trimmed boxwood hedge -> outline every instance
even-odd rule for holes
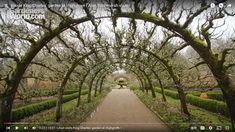
[[[222,114],[222,115],[229,116],[229,114],[227,106],[225,103],[221,101],[217,101],[212,99],[203,99],[199,97],[195,96],[191,94],[187,94],[186,97],[186,101],[193,105],[194,105],[207,110],[210,111]]]
[[[65,93],[62,95],[67,95],[72,94],[78,92],[78,90],[68,90],[63,92]],[[88,91],[84,91],[82,92],[86,92]]]
[[[192,94],[187,94],[186,97],[186,101],[191,104],[195,106],[199,107],[212,112],[219,113],[226,116],[229,116],[229,114],[227,106],[224,102],[215,100],[213,99],[203,99],[199,97]],[[165,90],[165,95],[169,96],[173,98],[178,99],[178,93],[175,91],[165,89],[164,92]],[[156,88],[156,92],[161,93],[161,89],[160,88]]]
[[[207,94],[208,98],[211,99],[212,99],[220,101],[224,101],[224,97],[222,92],[220,91],[208,91]],[[191,92],[192,95],[196,96],[200,96],[202,94],[199,92]]]
[[[208,94],[207,94],[210,99],[214,99],[220,101],[224,101],[224,98],[222,93],[212,93],[208,92]]]
[[[31,97],[45,96],[53,96],[57,94],[57,91],[54,89],[50,90],[44,90],[38,93],[39,94],[35,94]],[[78,90],[66,90],[65,92],[64,90],[64,95],[66,95],[78,92]]]
[[[166,95],[172,97],[172,98],[179,99],[178,92],[166,89],[164,89],[165,96]],[[160,88],[156,88],[156,92],[161,93],[161,89]]]
[[[218,91],[208,91],[207,94],[208,98],[211,99],[217,100],[220,101],[224,101],[224,98],[222,92]],[[198,92],[191,93],[195,96],[200,96],[201,93],[199,92]]]
[[[43,101],[38,103],[32,104],[18,108],[12,110],[12,120],[15,121],[19,120],[25,117],[30,116],[37,113],[41,112],[41,111],[49,109],[56,106],[56,99],[51,99],[49,100]],[[63,103],[67,102],[74,99],[78,97],[78,93],[74,93],[69,95],[64,95],[63,98]],[[88,93],[87,89],[86,91],[82,91],[82,93],[80,94],[84,95]]]

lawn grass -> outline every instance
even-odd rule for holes
[[[167,103],[162,101],[161,96],[161,94],[157,93],[157,98],[153,99],[150,94],[143,93],[139,90],[134,90],[135,93],[146,106],[150,108],[156,115],[170,127],[174,130],[178,132],[187,131],[189,131],[190,125],[192,125],[196,124],[196,126],[204,125],[208,126],[206,127],[207,129],[209,125],[215,126],[220,125],[225,126],[229,126],[231,132],[231,124],[229,119],[228,118],[218,114],[210,112],[206,110],[188,104],[188,107],[191,114],[190,118],[189,118],[185,115],[181,113],[180,105],[180,101],[177,99],[172,98],[168,96],[166,96],[167,100]]]

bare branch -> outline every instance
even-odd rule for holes
[[[169,35],[168,33],[167,37],[163,38],[165,39],[161,42],[161,48],[160,46],[159,51],[163,49],[164,46],[168,44],[169,40],[177,36],[176,34]]]
[[[183,23],[183,28],[185,28],[189,26],[192,22],[194,18],[195,18],[199,15],[204,11],[207,10],[210,6],[211,5],[208,5],[204,6],[199,9],[189,17],[188,17],[187,21],[185,21],[184,25]]]
[[[231,64],[230,64],[226,66],[225,65],[225,69],[228,69],[235,66],[235,63]]]
[[[57,35],[57,38],[61,41],[64,46],[65,44],[65,47],[71,49],[73,53],[78,54],[78,52],[73,48],[69,46],[70,45],[66,43],[66,41],[62,39],[60,35]]]
[[[207,62],[203,61],[201,62],[200,62],[193,66],[188,69],[192,69],[197,67],[203,64],[207,64],[205,63]]]
[[[166,0],[166,4],[164,8],[162,10],[162,14],[163,18],[167,21],[169,21],[168,16],[172,11],[172,10],[174,3],[176,0]]]
[[[53,31],[49,28],[51,27],[47,27],[43,24],[34,22],[32,20],[24,19],[25,21],[29,23],[43,28],[44,29],[48,30],[49,31]],[[44,19],[43,21],[45,21]]]
[[[224,15],[220,9],[219,13],[215,13],[217,14],[211,16],[211,18],[209,18],[203,25],[202,23],[201,29],[200,31],[202,35],[205,39],[207,43],[208,49],[212,48],[211,47],[211,43],[210,38],[211,34],[207,31],[209,31],[209,29],[213,28],[214,24],[213,21],[217,20],[224,17]]]
[[[222,54],[221,57],[220,62],[221,66],[224,64],[226,57],[230,52],[229,51],[235,50],[235,48],[227,48],[223,50],[221,54]]]
[[[189,43],[188,45],[187,43],[183,45],[175,50],[171,55],[172,58],[178,51],[179,51],[183,49],[189,45]]]
[[[19,58],[18,58],[15,56],[11,55],[8,53],[0,53],[0,58],[10,58],[17,62],[18,64],[20,62]]]
[[[50,67],[52,66],[48,66],[42,63],[37,62],[33,61],[30,63],[33,64],[38,65],[47,69],[54,72],[55,70]]]
[[[43,0],[45,3],[48,10],[53,13],[57,15],[64,20],[65,18],[65,16],[64,16],[58,12],[56,11],[55,11],[49,7],[49,1],[47,0]]]

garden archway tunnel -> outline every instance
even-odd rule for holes
[[[79,86],[79,90],[80,92],[83,84],[83,83],[89,74],[90,74],[94,75],[93,78],[89,84],[90,84],[89,86],[88,103],[91,99],[91,92],[93,81],[94,81],[96,77],[99,73],[103,69],[108,66],[115,66],[115,64],[122,63],[124,62],[120,61],[113,61],[116,59],[116,60],[125,59],[130,59],[126,57],[119,58],[110,58],[110,57],[107,59],[105,59],[97,63],[95,63],[94,67],[93,65],[84,76],[84,78],[82,80],[80,85]],[[150,88],[149,88],[152,92],[152,96],[155,97],[155,93],[153,89],[152,82],[150,78],[148,78],[148,76],[144,70],[140,70],[140,69],[141,68],[137,67],[131,72],[136,71],[141,71],[139,72],[134,72],[137,76],[140,81],[143,90],[144,87],[147,91],[148,89],[148,88],[146,89],[147,86],[150,86]],[[132,63],[123,63],[132,66],[139,64],[135,62],[140,62],[138,63],[142,64],[142,67],[150,67],[142,61],[141,61],[137,59],[133,59],[132,57],[133,61]],[[96,68],[98,68],[98,72],[97,72],[94,74],[90,71],[94,70],[95,72]],[[154,72],[156,76],[156,73],[152,68],[150,68],[152,72]],[[89,54],[87,55],[85,55],[85,57],[89,57],[89,55],[93,55],[94,54]],[[159,59],[159,57],[155,55],[156,58]],[[80,99],[79,99],[77,104],[79,104]],[[113,62],[110,64],[111,63],[106,64],[108,62]],[[96,90],[97,89],[97,85],[95,85]],[[58,106],[59,109],[62,106]],[[60,116],[56,116],[58,117],[58,121]],[[61,93],[60,95],[62,96],[63,94]],[[101,67],[98,66],[102,65],[101,66]],[[72,68],[75,69],[75,68],[76,67]],[[96,79],[99,80],[99,79],[100,78]],[[60,97],[59,97],[60,99],[62,98]],[[113,68],[116,69],[118,68]],[[128,62],[130,62],[129,60]],[[72,73],[71,71],[70,73]],[[109,71],[108,73],[110,73]],[[59,111],[58,113],[60,113]],[[105,67],[102,67],[103,66]]]
[[[231,66],[225,63],[227,54],[232,49],[227,49],[218,56],[211,48],[211,41],[206,34],[211,27],[204,27],[206,24],[201,27],[205,30],[200,31],[204,38],[201,38],[191,33],[190,25],[196,17],[209,8],[209,5],[200,7],[198,11],[188,15],[188,19],[182,24],[176,21],[170,20],[169,16],[173,7],[166,8],[166,12],[159,16],[151,12],[147,13],[140,10],[140,2],[133,2],[134,9],[129,11],[121,8],[116,7],[110,8],[107,16],[98,16],[90,11],[89,2],[83,1],[84,6],[83,8],[85,15],[76,18],[71,15],[67,16],[61,12],[54,11],[47,7],[49,12],[60,21],[53,25],[54,28],[50,27],[51,19],[44,23],[39,21],[25,20],[25,23],[30,24],[39,30],[44,29],[36,37],[30,34],[26,38],[23,36],[15,36],[15,38],[21,40],[29,45],[20,57],[12,55],[11,53],[1,53],[0,57],[4,59],[12,59],[15,65],[4,79],[1,78],[1,81],[5,81],[6,90],[1,95],[0,122],[9,122],[11,117],[12,105],[21,80],[22,80],[33,63],[37,60],[44,50],[48,50],[49,54],[53,56],[62,57],[52,51],[60,49],[58,47],[53,47],[54,40],[58,39],[64,50],[69,51],[64,56],[68,55],[72,62],[67,61],[66,64],[69,68],[63,71],[63,76],[60,83],[57,101],[56,119],[58,122],[61,116],[61,112],[63,93],[67,82],[75,72],[81,70],[79,80],[78,89],[80,95],[84,83],[88,81],[89,87],[88,101],[90,101],[91,95],[91,91],[94,87],[96,96],[98,88],[101,92],[106,76],[117,70],[122,69],[131,73],[135,74],[143,91],[150,89],[154,98],[155,94],[152,86],[154,78],[163,78],[160,72],[166,72],[172,79],[178,91],[182,109],[185,114],[190,115],[186,103],[183,87],[180,81],[180,77],[174,69],[175,64],[171,64],[173,56],[178,51],[188,46],[192,47],[199,55],[203,61],[202,63],[207,65],[217,82],[223,93],[230,112],[231,117],[234,122],[235,118],[235,92],[234,85],[226,70]],[[174,36],[168,36],[159,43],[154,45],[149,41],[155,32],[154,28],[144,36],[134,38],[137,31],[136,22],[138,20],[151,23],[155,26],[159,26]],[[160,56],[161,50],[153,50],[159,46],[163,47],[168,44],[170,39],[176,37],[180,39],[186,44],[181,45],[171,56],[164,57]],[[105,19],[110,19],[113,30],[111,31],[114,40],[111,42],[106,38],[102,36],[99,25]],[[83,40],[87,38],[82,35],[79,26],[90,21],[93,28],[94,39]],[[78,46],[68,45],[69,41],[61,36],[70,30],[79,42]],[[118,19],[123,19],[130,21],[129,26],[129,32],[121,33],[118,28],[119,23]],[[175,1],[167,1],[169,5],[173,5]],[[226,11],[222,9],[220,13],[226,15]],[[77,105],[78,107],[80,103],[80,96],[79,94]],[[83,49],[80,51],[76,50],[79,46]],[[214,20],[207,20],[210,24]],[[222,14],[219,18],[225,18]],[[41,64],[41,66],[46,66]]]

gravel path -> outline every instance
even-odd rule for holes
[[[143,104],[133,92],[128,89],[113,89],[107,96],[104,100],[97,108],[81,125],[83,127],[89,131],[92,131],[89,129],[93,129],[93,131],[127,131],[150,132],[148,131],[155,132],[170,132],[171,130],[153,113]]]

